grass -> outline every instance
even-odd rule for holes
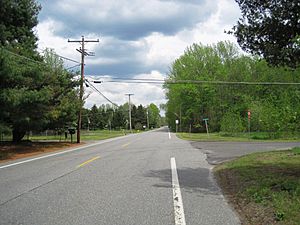
[[[254,153],[223,164],[215,167],[214,172],[219,184],[222,188],[225,195],[232,204],[241,217],[242,224],[279,224],[294,225],[299,224],[300,216],[300,148],[298,147],[291,150],[262,153]]]
[[[76,134],[73,135],[73,143],[71,143],[71,138],[68,133],[68,137],[69,138],[65,139],[64,135],[38,135],[34,136],[24,137],[24,141],[16,144],[11,142],[11,138],[7,138],[8,141],[4,141],[0,142],[0,161],[7,160],[22,158],[39,154],[53,151],[62,150],[68,147],[73,147],[77,146],[76,141]],[[95,130],[97,131],[81,131],[81,140],[83,144],[86,141],[97,141],[116,137],[126,135],[125,131]]]
[[[128,131],[122,130],[117,131],[113,130],[112,131],[106,130],[94,130],[90,131],[82,130],[81,133],[81,140],[84,141],[94,141],[107,139],[125,135],[128,134]],[[36,135],[26,136],[22,139],[24,140],[37,141],[71,141],[71,136],[69,133],[66,140],[64,134],[60,135]],[[72,138],[74,143],[75,142],[76,142],[77,135],[75,133]],[[11,137],[6,137],[5,140],[11,140]]]
[[[239,142],[246,141],[267,141],[278,142],[291,141],[295,141],[300,140],[299,134],[287,133],[278,133],[258,132],[254,132],[249,135],[248,133],[228,134],[222,133],[211,133],[208,135],[205,133],[185,133],[181,132],[183,133],[177,133],[177,136],[182,139],[193,141],[235,141]]]
[[[115,137],[127,135],[128,131],[120,130],[122,131],[117,131],[111,130],[113,131],[105,130],[97,130],[95,131],[84,131],[80,134],[82,135],[81,138],[83,141],[86,140],[102,140]]]

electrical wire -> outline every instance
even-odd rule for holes
[[[56,56],[69,61],[79,64],[82,64],[80,62],[70,58],[63,56],[60,55],[54,52],[53,51],[54,56],[55,54]],[[43,52],[44,52],[47,50],[45,49],[37,48]]]
[[[2,50],[10,54],[26,60],[31,62],[45,66],[46,66],[46,64],[42,62],[34,60],[25,56],[18,54],[3,48],[1,48]]]
[[[110,78],[113,80],[102,81],[104,83],[126,83],[155,84],[204,84],[225,85],[291,85],[296,86],[300,85],[300,83],[282,82],[247,82],[241,81],[243,82],[225,81],[214,81],[194,80],[168,80],[148,79],[129,79],[117,78],[117,80],[114,80],[116,78]]]
[[[54,52],[55,55],[61,58],[72,62],[77,63],[81,65],[81,63],[75,60],[62,56],[55,53]]]
[[[64,69],[68,70],[72,69],[81,65],[81,63],[67,68]]]
[[[118,107],[118,105],[113,102],[108,98],[100,91],[92,84],[89,80],[85,79],[85,83],[86,81],[88,83],[88,87],[89,85],[93,90],[97,92],[104,98],[113,105]]]

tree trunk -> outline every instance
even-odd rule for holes
[[[20,142],[25,135],[26,133],[27,132],[23,130],[18,128],[13,128],[13,132],[12,130],[13,136],[13,142]]]

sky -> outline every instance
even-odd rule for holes
[[[68,39],[73,40],[80,40],[83,35],[88,40],[99,39],[99,43],[86,43],[87,51],[94,52],[95,56],[85,57],[85,77],[90,80],[96,79],[104,82],[94,86],[113,102],[119,105],[123,104],[129,99],[125,94],[130,93],[135,94],[131,97],[133,104],[146,106],[153,102],[157,105],[166,102],[165,95],[162,85],[154,84],[143,84],[111,83],[111,78],[126,78],[165,79],[174,60],[182,55],[187,47],[194,43],[211,44],[221,41],[228,40],[236,43],[236,38],[223,32],[230,30],[240,17],[240,10],[235,0],[100,0],[38,0],[42,7],[39,17],[39,23],[35,30],[39,39],[38,46],[40,51],[49,48],[54,49],[57,54],[80,62],[80,54],[75,49],[80,47],[80,43],[68,43]],[[86,98],[85,107],[91,108],[94,104],[98,105],[110,103],[90,88],[85,88]],[[76,63],[65,60],[66,67],[76,66]]]

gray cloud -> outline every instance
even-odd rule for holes
[[[158,32],[167,35],[173,35],[183,29],[193,27],[196,23],[206,20],[215,10],[215,5],[208,0],[196,1],[170,1],[122,1],[118,4],[111,4],[112,1],[102,1],[97,4],[97,1],[92,1],[90,6],[88,1],[84,4],[79,1],[57,0],[50,1],[44,0],[39,0],[43,8],[39,18],[42,21],[49,17],[57,21],[63,21],[65,27],[61,30],[57,31],[57,35],[65,37],[73,37],[79,34],[97,33],[106,36],[113,36],[119,39],[128,40],[135,40],[147,36],[153,32]],[[103,2],[107,2],[110,6],[105,10]]]
[[[202,0],[120,0],[116,1],[106,0],[39,0],[42,6],[42,10],[38,19],[46,26],[48,20],[53,25],[42,31],[49,36],[58,37],[62,39],[78,39],[82,34],[87,38],[95,37],[100,39],[100,43],[92,47],[88,43],[86,48],[96,53],[95,57],[86,59],[86,74],[127,76],[144,73],[149,73],[154,70],[160,71],[162,73],[167,73],[171,62],[186,46],[199,37],[193,36],[193,32],[198,29],[200,21],[204,23],[219,10],[219,5],[220,1]],[[222,21],[228,20],[224,16],[230,18],[231,8],[231,4],[229,0],[230,6],[223,12]],[[218,31],[219,27],[213,23],[212,31]],[[79,46],[69,45],[65,41],[66,48],[74,48]],[[45,34],[43,42],[48,38]],[[206,32],[207,28],[201,33],[202,34]],[[192,37],[185,37],[186,34]],[[78,54],[75,50],[73,54]],[[175,49],[181,49],[179,52]]]

